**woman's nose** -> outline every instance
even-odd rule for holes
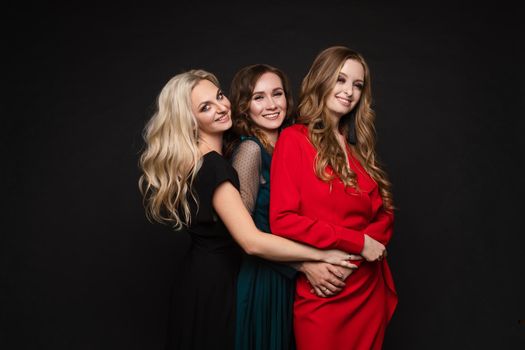
[[[276,108],[276,104],[273,98],[270,98],[269,97],[268,102],[266,106],[267,109],[274,109]]]
[[[230,109],[230,104],[228,100],[223,100],[225,101],[220,101],[218,104],[218,109],[217,109],[219,113],[223,113],[229,111]]]

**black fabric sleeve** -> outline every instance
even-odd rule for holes
[[[212,200],[214,192],[219,185],[226,181],[231,182],[234,187],[239,191],[239,181],[237,173],[230,163],[219,154],[215,152],[211,152],[203,157],[203,162],[198,172],[194,187],[195,189],[199,204],[198,212],[196,217],[198,221],[203,222],[216,221],[217,219],[215,212],[212,205]]]

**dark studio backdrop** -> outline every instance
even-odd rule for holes
[[[2,230],[2,311],[1,349],[161,349],[165,336],[170,290],[177,279],[177,265],[188,244],[187,237],[146,221],[138,188],[138,156],[142,146],[141,130],[152,112],[157,94],[170,77],[189,68],[203,68],[216,73],[226,90],[235,71],[248,63],[268,63],[283,69],[290,76],[296,97],[300,82],[318,51],[335,44],[347,45],[362,53],[370,65],[377,123],[379,153],[393,183],[397,210],[394,236],[389,248],[389,260],[401,301],[386,334],[384,349],[516,349],[525,346],[525,310],[523,214],[524,117],[523,12],[502,2],[488,6],[436,2],[372,4],[364,1],[333,1],[314,7],[301,3],[269,2],[233,5],[224,3],[165,6],[69,5],[65,7],[11,5],[5,8],[4,83],[8,93],[2,113],[4,204]]]

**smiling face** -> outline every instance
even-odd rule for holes
[[[192,109],[197,121],[199,129],[199,134],[204,135],[213,135],[222,133],[231,127],[232,123],[231,116],[231,106],[229,101],[219,88],[209,80],[203,79],[194,87],[191,93],[191,99]]]
[[[352,59],[347,59],[338,74],[337,80],[335,85],[326,98],[326,106],[331,117],[338,121],[342,116],[347,114],[354,109],[360,99],[364,85],[364,66],[359,62]]]
[[[252,121],[264,132],[275,132],[282,124],[286,115],[287,109],[287,100],[281,79],[275,73],[267,72],[260,76],[255,85],[250,102],[248,114]]]

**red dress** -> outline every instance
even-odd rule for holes
[[[346,186],[337,177],[330,183],[326,183],[316,177],[314,170],[315,149],[308,139],[308,128],[303,125],[294,125],[283,130],[275,147],[271,168],[270,222],[272,233],[323,249],[336,248],[352,253],[361,254],[365,233],[387,246],[392,234],[393,214],[384,210],[378,186],[348,149],[350,167],[357,174],[358,190]],[[388,264],[385,258],[382,262],[359,262],[359,268],[348,277],[344,288],[338,295],[328,298],[321,298],[310,292],[306,277],[301,273],[297,280],[294,308],[294,329],[298,350],[311,349],[381,349],[386,327],[397,305],[397,294]]]

